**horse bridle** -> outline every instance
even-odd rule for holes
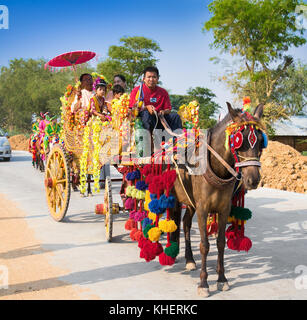
[[[205,140],[204,142],[208,149],[219,161],[237,180],[241,180],[242,176],[240,170],[240,169],[244,167],[251,166],[261,167],[260,157],[245,157],[237,153],[235,147],[232,143],[231,138],[229,142],[230,147],[235,159],[235,163],[234,170]],[[241,131],[247,126],[254,126],[263,130],[260,125],[252,116],[248,114],[250,120],[240,123],[232,123],[225,129],[227,130],[228,128],[235,129],[228,135],[231,136],[232,134],[234,139],[234,130],[236,134],[239,131],[242,135]],[[155,114],[157,119],[159,117],[161,122],[165,129],[170,135],[175,136],[182,136],[173,132],[169,126],[163,115],[159,115]],[[257,138],[254,133],[254,129],[251,129],[251,131],[254,135],[254,139],[256,139],[251,147],[253,148],[257,140]],[[239,158],[243,160],[244,161],[240,161]],[[243,137],[242,142],[243,144]],[[249,137],[250,140],[250,134]]]

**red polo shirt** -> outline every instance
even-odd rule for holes
[[[171,109],[171,105],[170,101],[169,96],[166,90],[158,86],[156,86],[153,90],[147,87],[144,82],[143,86],[144,100],[144,106],[150,105],[154,106],[156,111],[158,112],[162,110],[164,110]],[[136,86],[132,91],[130,95],[130,101],[129,105],[131,109],[137,101],[136,100],[136,95],[140,87],[141,86]]]

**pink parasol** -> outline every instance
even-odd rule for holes
[[[50,71],[54,70],[55,67],[72,67],[75,72],[76,72],[75,66],[79,64],[81,64],[87,62],[96,56],[96,53],[89,51],[73,51],[75,52],[70,52],[62,54],[52,59],[48,62],[45,65],[45,69],[49,68]]]

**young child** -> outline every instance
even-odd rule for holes
[[[124,88],[120,85],[115,85],[112,90],[113,94],[113,99],[120,99],[120,98],[125,92]]]
[[[107,84],[103,79],[100,79],[96,82],[95,87],[95,94],[90,100],[89,106],[88,109],[89,113],[89,117],[93,115],[100,117],[102,121],[104,121],[108,120],[108,115],[109,113],[107,107],[105,103],[105,96],[106,92]]]

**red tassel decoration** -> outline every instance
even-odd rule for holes
[[[248,252],[252,246],[252,241],[247,237],[243,237],[240,242],[239,246],[239,250],[241,251],[245,251]]]
[[[164,252],[159,255],[159,263],[164,266],[169,265],[171,266],[172,265],[175,263],[175,258],[173,258],[169,256],[167,256]]]
[[[132,230],[132,229],[137,227],[137,222],[132,219],[128,219],[125,224],[125,229],[128,230]]]
[[[138,230],[135,228],[133,228],[130,233],[130,239],[133,241],[137,240],[135,238],[135,234]]]

